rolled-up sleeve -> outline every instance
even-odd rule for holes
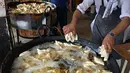
[[[124,17],[129,17],[130,19],[130,0],[122,0],[121,5],[121,13],[120,18],[122,19]]]
[[[93,4],[93,0],[83,0],[83,2],[78,5],[77,8],[83,15],[87,9]]]

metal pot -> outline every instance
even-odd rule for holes
[[[1,66],[1,73],[11,73],[10,70],[11,72],[11,67],[13,62],[16,57],[18,57],[19,54],[39,44],[41,44],[47,42],[53,41],[56,40],[61,41],[65,41],[64,37],[54,36],[49,36],[51,37],[47,37],[36,39],[20,46],[15,48],[11,51],[9,51],[3,62]],[[107,66],[109,70],[113,72],[114,73],[121,73],[118,65],[115,59],[111,56],[107,62],[106,63]],[[87,40],[83,39],[80,39],[76,42],[74,43],[79,43],[83,46],[87,46],[91,48],[96,51],[95,48],[98,48],[98,46],[91,42]],[[97,54],[99,53],[97,52],[96,52]]]
[[[52,6],[54,9],[57,7],[53,4],[48,2],[43,2],[46,4],[50,4],[51,6],[47,6],[47,7],[44,12],[45,13],[37,14],[26,14],[12,13],[11,10],[17,7],[18,4],[22,4],[19,2],[12,2],[8,4],[8,8],[10,8],[8,10],[10,21],[12,25],[13,26],[19,29],[28,30],[32,29],[37,30],[38,27],[46,23],[43,22],[46,20],[44,20],[48,15],[49,17],[49,12],[50,14],[52,10]],[[33,2],[22,2],[27,4],[28,3],[35,3]],[[37,3],[43,3],[41,2],[34,2]],[[47,11],[48,9],[49,11],[50,12]]]

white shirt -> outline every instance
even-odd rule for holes
[[[4,0],[0,0],[0,17],[5,17],[6,15],[5,5]]]
[[[108,16],[106,15],[110,15],[108,14],[112,13],[112,11],[116,9],[117,5],[119,5],[117,6],[121,8],[121,12],[120,19],[121,19],[126,16],[129,17],[130,17],[130,0],[109,0],[109,3],[107,0],[103,0],[104,2],[104,4],[106,8],[104,13],[103,18],[106,17]],[[94,2],[95,1],[96,9],[97,14],[99,10],[99,9],[102,4],[102,0],[83,0],[84,1],[77,6],[78,11],[79,9],[81,13],[84,14],[85,12]],[[124,36],[124,43],[125,41],[125,40],[130,39],[130,25],[125,31]],[[93,28],[94,22],[95,20],[94,19],[91,25],[91,29],[93,32]],[[109,13],[106,12],[108,12],[109,10]],[[110,7],[110,10],[109,9]]]

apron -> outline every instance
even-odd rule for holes
[[[95,19],[94,26],[93,25],[92,39],[93,42],[99,45],[101,45],[104,38],[113,28],[115,28],[118,23],[120,23],[121,19],[119,17],[121,13],[121,10],[118,6],[117,9],[112,12],[108,17],[104,18],[102,18],[103,15],[106,7],[104,5],[103,0],[102,1],[102,5],[101,5],[98,13]],[[123,43],[124,32],[121,33],[121,34],[116,37],[115,41],[115,45]],[[113,50],[112,52],[112,56],[117,59],[121,58],[120,57],[120,55]]]

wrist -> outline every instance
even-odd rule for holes
[[[115,38],[116,36],[111,30],[108,34],[110,37]]]
[[[76,27],[76,23],[71,22],[70,25],[74,27]]]

